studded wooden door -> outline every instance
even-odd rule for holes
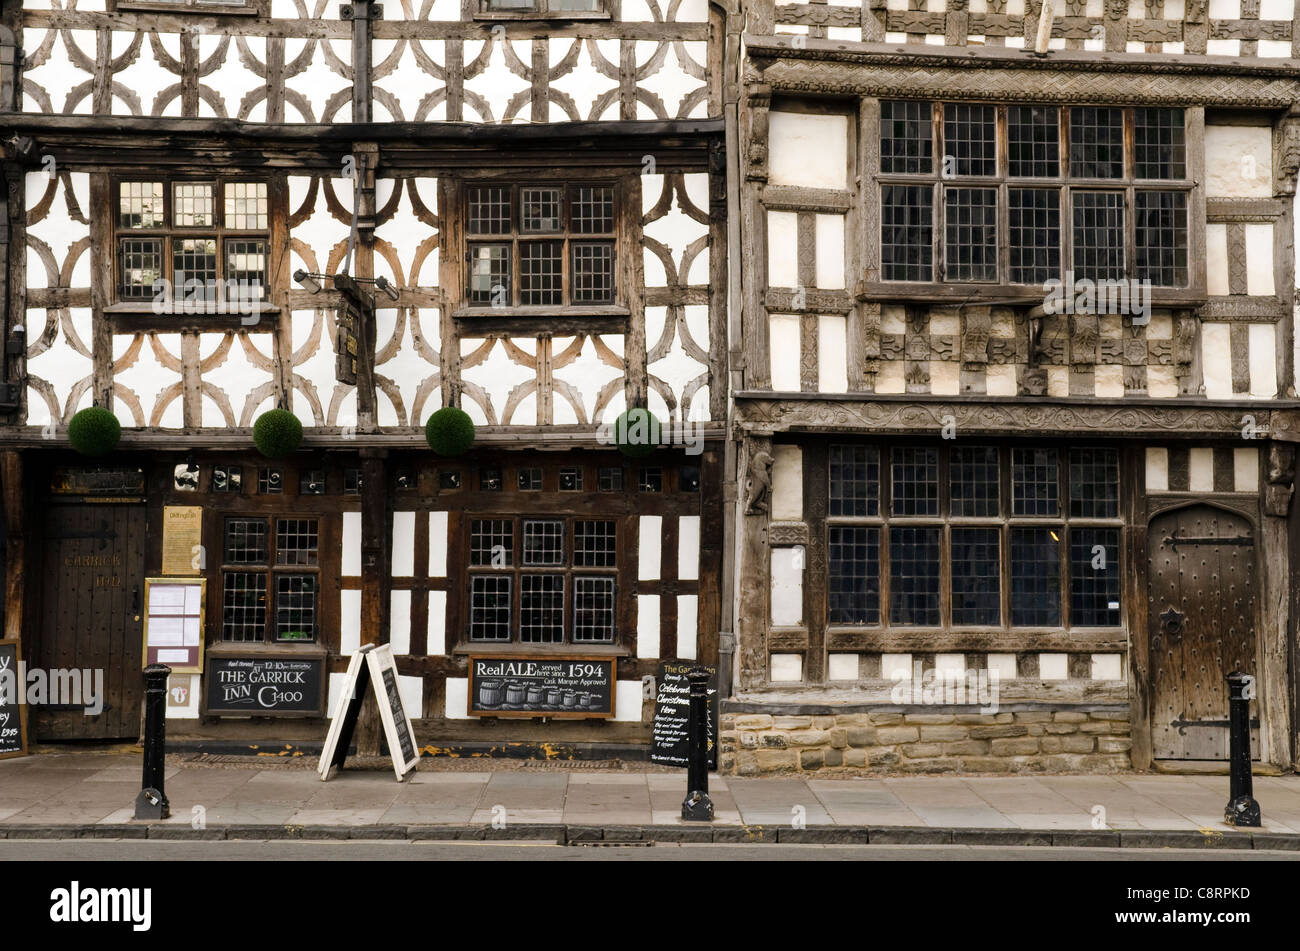
[[[1151,667],[1152,753],[1157,760],[1226,760],[1228,756],[1228,695],[1225,675],[1235,669],[1256,674],[1256,544],[1252,529],[1247,519],[1207,505],[1198,505],[1163,514],[1152,521],[1149,530],[1148,618]],[[1258,723],[1252,719],[1252,754],[1259,758]]]

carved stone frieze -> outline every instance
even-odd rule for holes
[[[807,545],[809,537],[808,525],[801,522],[771,522],[767,529],[767,542],[771,546]]]

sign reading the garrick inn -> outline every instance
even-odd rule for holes
[[[470,657],[468,713],[473,716],[581,718],[611,718],[614,713],[615,683],[615,660],[611,658],[581,657],[534,657]]]
[[[274,716],[278,715],[319,716],[324,710],[325,655],[295,653],[208,654],[204,714],[212,715]]]

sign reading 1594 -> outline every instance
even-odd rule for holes
[[[615,685],[615,662],[613,658],[576,657],[476,657],[470,659],[468,713],[473,716],[540,716],[574,718],[607,718],[613,716]]]

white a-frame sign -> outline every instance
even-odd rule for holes
[[[398,782],[403,781],[415,770],[419,757],[414,742],[412,725],[403,705],[398,687],[396,665],[390,645],[365,645],[351,658],[339,704],[334,712],[321,754],[318,771],[323,782],[329,780],[344,764],[367,688],[373,684],[389,750]]]

